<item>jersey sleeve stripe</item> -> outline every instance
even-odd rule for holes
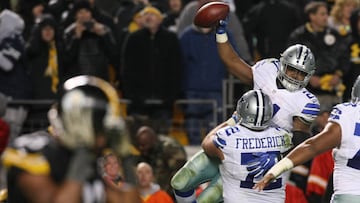
[[[315,116],[319,114],[319,110],[310,110],[304,109],[304,111],[303,109],[301,113],[305,114],[314,115],[315,115]]]
[[[305,108],[313,108],[320,109],[320,105],[316,103],[307,103],[305,106]]]
[[[215,138],[214,136],[213,143],[214,143],[216,147],[220,148],[224,148],[226,145],[226,141],[223,139],[217,136]]]

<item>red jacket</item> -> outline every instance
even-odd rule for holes
[[[327,186],[328,180],[334,168],[334,163],[332,155],[332,150],[328,150],[328,151],[321,154],[317,156],[313,159],[308,179],[306,195],[310,196],[311,192],[321,196],[324,195]]]
[[[162,190],[160,190],[156,192],[149,196],[144,199],[143,198],[143,203],[174,203],[173,199],[164,191]]]
[[[0,156],[6,147],[8,142],[9,134],[10,134],[9,131],[9,125],[4,121],[0,118]]]

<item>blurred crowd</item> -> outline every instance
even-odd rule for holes
[[[225,111],[223,82],[231,77],[224,66],[217,52],[214,28],[202,28],[191,24],[198,8],[212,0],[8,0],[0,0],[0,150],[3,151],[8,143],[27,131],[23,128],[29,120],[46,120],[50,102],[43,105],[42,101],[57,100],[62,93],[60,88],[67,79],[80,75],[89,75],[101,78],[109,83],[116,89],[125,119],[132,149],[120,156],[109,153],[103,157],[103,173],[106,180],[122,187],[139,183],[143,200],[160,189],[173,197],[169,182],[172,176],[187,160],[185,145],[199,145],[205,134],[214,126],[213,119],[214,111],[219,122],[223,119],[220,114]],[[310,48],[316,59],[316,70],[307,88],[320,100],[322,113],[314,126],[314,134],[323,128],[324,119],[333,105],[349,100],[352,85],[360,72],[360,2],[356,0],[325,0],[321,1],[303,0],[299,1],[283,0],[229,0],[230,7],[229,20],[229,40],[239,55],[250,65],[263,58],[278,58],[283,50],[290,45],[301,43]],[[318,202],[325,191],[331,171],[321,178],[312,178],[311,161],[304,170],[299,169],[298,179],[301,184],[297,184],[309,201]],[[234,102],[250,87],[241,86],[235,88]],[[176,102],[180,100],[187,101],[180,108]],[[216,101],[216,108],[212,105],[203,101]],[[116,164],[118,168],[109,173],[111,166]],[[43,126],[37,126],[36,130],[44,128],[48,123]],[[314,191],[307,190],[314,187]]]

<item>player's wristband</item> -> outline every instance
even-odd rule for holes
[[[271,174],[275,176],[273,177],[278,177],[280,175],[284,172],[288,170],[289,170],[294,167],[294,165],[292,161],[288,158],[286,157],[282,159],[270,169],[267,173],[267,174]]]
[[[238,115],[234,114],[226,121],[226,124],[230,126],[234,126],[238,123],[240,119]]]
[[[231,126],[235,126],[236,124],[235,119],[231,117],[232,118],[229,118],[226,122],[227,125]]]
[[[222,33],[224,34],[216,34],[216,41],[219,43],[224,43],[228,41],[228,37],[226,33]]]

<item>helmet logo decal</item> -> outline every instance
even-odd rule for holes
[[[260,90],[256,90],[257,106],[257,113],[256,118],[254,125],[257,126],[262,126],[262,125],[264,118],[264,99],[262,93],[261,94]]]
[[[306,62],[308,54],[309,52],[307,48],[304,54],[303,66],[304,64],[305,66],[305,60]]]
[[[300,51],[298,53],[296,58],[297,58],[296,64],[297,62],[298,64],[301,57],[302,52],[302,48],[300,45]]]
[[[309,53],[308,54],[308,49],[304,49],[306,50],[303,52],[303,48],[305,47],[301,46],[298,48],[300,49],[297,56],[297,60],[296,63],[300,64],[305,65],[305,63],[307,59],[307,57]],[[302,62],[299,61],[302,59]]]

